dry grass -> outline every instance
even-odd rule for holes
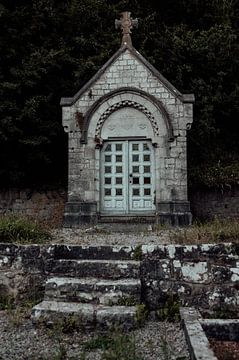
[[[215,243],[230,242],[239,243],[239,219],[219,219],[217,218],[212,221],[203,223],[198,222],[189,227],[182,228],[173,230],[170,231],[170,238],[172,243],[183,244],[194,244],[211,243]]]

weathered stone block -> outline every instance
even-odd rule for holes
[[[45,264],[45,269],[46,273],[51,274],[64,274],[69,276],[88,277],[103,277],[106,279],[110,279],[131,278],[129,277],[135,278],[139,277],[140,266],[138,261],[130,260],[114,260],[116,261],[108,260],[69,260],[61,259],[59,260],[47,260]]]
[[[232,272],[230,268],[225,266],[218,266],[212,265],[211,267],[212,277],[212,281],[217,284],[218,283],[224,283],[230,281],[232,276]],[[239,281],[239,276],[238,279]]]
[[[190,262],[186,262],[182,264],[181,270],[182,274],[182,278],[185,282],[196,283],[208,283],[210,279],[210,276],[208,272],[208,267],[207,262],[202,262],[194,263]]]

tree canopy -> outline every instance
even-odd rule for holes
[[[192,185],[203,184],[209,186],[238,183],[239,179],[238,123],[239,113],[239,4],[238,0],[116,0],[5,0],[0,3],[0,162],[0,187],[53,185],[58,186],[65,183],[67,178],[67,139],[61,124],[61,111],[59,103],[61,97],[73,95],[104,63],[119,47],[122,37],[114,28],[114,19],[119,17],[119,13],[126,10],[131,11],[133,17],[139,18],[139,29],[133,33],[133,44],[171,83],[183,93],[195,93],[194,120],[192,129],[189,133],[188,153],[190,181]]]

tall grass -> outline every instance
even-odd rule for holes
[[[198,222],[194,223],[192,226],[179,229],[172,231],[171,238],[175,243],[184,244],[210,243],[232,242],[239,243],[239,219],[221,219],[215,218],[214,220],[207,222],[202,223]]]
[[[14,216],[4,215],[0,217],[0,242],[21,243],[43,243],[52,238],[48,230],[46,230],[43,226],[36,222],[25,218]]]
[[[137,351],[136,346],[136,342],[134,336],[129,334],[116,331],[104,335],[100,335],[88,341],[87,343],[83,344],[84,351],[92,351],[98,349],[102,349],[102,355],[101,359],[104,360],[144,360],[141,356]]]

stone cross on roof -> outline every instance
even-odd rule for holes
[[[126,44],[130,46],[132,46],[132,42],[130,34],[131,34],[131,29],[134,27],[138,27],[138,19],[132,19],[130,15],[131,15],[131,12],[122,12],[121,15],[121,19],[119,20],[116,19],[115,22],[115,26],[117,30],[118,28],[122,29],[123,36],[122,41],[122,45]]]

